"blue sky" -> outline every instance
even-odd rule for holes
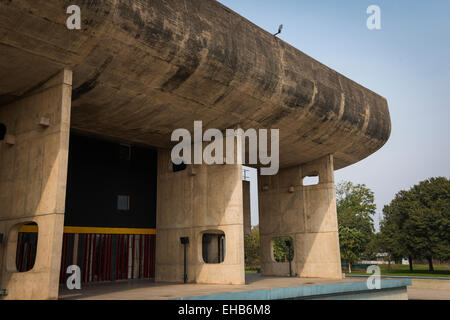
[[[392,120],[392,132],[390,140],[382,149],[368,158],[354,165],[336,172],[336,181],[348,180],[357,183],[364,183],[375,192],[377,208],[377,221],[384,205],[389,203],[399,190],[408,189],[418,182],[434,176],[450,176],[450,4],[449,0],[371,0],[296,0],[222,0],[220,2],[269,32],[275,33],[281,23],[285,26],[280,38],[307,54],[355,81],[387,98]],[[366,12],[369,5],[378,5],[381,9],[381,30],[368,30],[366,23],[368,16]],[[253,211],[252,222],[257,224],[257,214]]]

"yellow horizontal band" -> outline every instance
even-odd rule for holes
[[[35,225],[26,225],[22,226],[19,230],[19,232],[26,233],[34,233],[38,232],[38,227]]]
[[[64,233],[71,234],[135,234],[139,234],[156,235],[156,229],[144,228],[111,228],[89,227],[78,227],[64,226]],[[19,232],[28,233],[34,233],[38,232],[38,227],[33,225],[23,225],[19,230]]]

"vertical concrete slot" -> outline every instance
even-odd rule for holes
[[[0,141],[4,140],[7,130],[6,126],[2,123],[0,123]]]
[[[16,254],[15,263],[17,272],[27,272],[33,269],[36,260],[36,256],[38,240],[38,225],[33,222],[21,225],[17,234],[17,239]]]
[[[225,233],[222,231],[209,231],[205,233],[203,233],[202,239],[202,251],[203,261],[208,264],[218,264],[224,262],[225,258]]]

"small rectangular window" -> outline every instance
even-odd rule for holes
[[[309,186],[318,185],[319,183],[319,176],[317,175],[313,175],[315,176],[308,176],[304,177],[302,182],[303,186]]]
[[[130,196],[126,195],[119,195],[117,201],[117,209],[121,211],[129,211],[130,209]]]

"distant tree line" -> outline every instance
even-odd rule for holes
[[[434,270],[433,259],[444,261],[450,260],[450,180],[444,177],[437,177],[421,182],[407,191],[399,191],[391,203],[383,208],[383,218],[380,223],[380,232],[375,233],[374,222],[374,216],[376,212],[376,206],[374,202],[374,194],[365,184],[354,184],[350,182],[343,182],[336,185],[336,202],[339,232],[339,237],[342,262],[347,263],[350,273],[353,264],[362,260],[377,260],[377,253],[386,253],[388,261],[400,261],[404,258],[408,258],[410,265],[410,270],[413,271],[413,260],[427,260],[430,272]],[[260,245],[259,226],[252,228],[251,234],[245,236],[245,262],[247,267],[253,269],[259,269],[260,263]],[[273,254],[276,261],[285,262],[292,258],[293,252],[286,241],[290,238],[278,238],[273,241]]]
[[[408,258],[410,265],[410,270],[413,271],[413,261],[424,259],[428,261],[430,271],[434,271],[433,259],[438,259],[444,261],[450,259],[450,180],[443,177],[437,177],[421,182],[407,191],[399,191],[391,203],[383,208],[383,218],[380,224],[380,233],[374,233],[373,218],[376,209],[373,192],[364,185],[355,185],[350,182],[339,183],[336,188],[337,207],[341,253],[341,260],[349,264],[349,272],[351,272],[351,265],[360,260],[371,260],[376,259],[376,253],[387,253],[389,261],[400,261],[404,258]]]
[[[383,208],[384,217],[380,226],[381,231],[376,240],[377,247],[388,253],[392,259],[399,260],[403,257],[407,257],[410,265],[410,271],[413,271],[413,260],[426,259],[429,265],[429,271],[434,271],[433,259],[438,259],[442,261],[450,260],[450,180],[444,177],[431,178],[416,185],[407,191],[399,191],[390,204]]]

